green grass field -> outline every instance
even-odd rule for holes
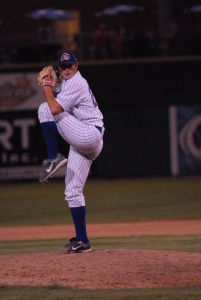
[[[0,300],[34,300],[38,299],[45,300],[114,300],[112,299],[119,300],[184,300],[182,299],[191,300],[200,300],[201,292],[201,287],[193,287],[165,288],[161,289],[157,288],[145,289],[115,289],[85,290],[86,289],[78,290],[61,287],[53,285],[54,286],[40,287],[30,287],[18,286],[14,287],[0,286]]]
[[[87,217],[88,223],[99,222],[111,222],[145,220],[196,219],[201,219],[201,183],[200,178],[165,179],[154,179],[104,180],[88,180],[85,190],[87,205]],[[12,226],[72,223],[68,207],[64,199],[64,182],[56,181],[43,186],[36,183],[12,184],[0,184],[0,226]],[[179,299],[196,300],[201,299],[201,286],[193,287],[184,287],[156,289],[120,289],[86,290],[65,288],[56,285],[44,287],[0,286],[0,300],[22,300],[49,299],[59,300],[63,299],[102,300],[131,300],[135,299],[142,300],[175,300]],[[201,236],[145,236],[128,238],[124,237],[112,238],[95,238],[91,239],[94,249],[113,248],[153,249],[197,252],[201,252]],[[15,253],[56,251],[66,242],[62,239],[49,240],[0,241],[0,255]]]
[[[99,249],[113,249],[117,248],[126,249],[140,249],[165,250],[169,250],[181,252],[201,252],[201,236],[196,236],[188,235],[186,236],[146,236],[134,237],[92,238],[90,239],[94,250]],[[44,252],[56,252],[66,243],[66,239],[47,239],[45,240],[41,240],[7,241],[1,241],[0,246],[0,255],[21,253]]]
[[[93,180],[89,180],[85,188],[85,192],[87,207],[87,218],[88,222],[108,222],[146,220],[179,219],[197,219],[201,218],[201,182],[200,178],[187,178],[183,179],[158,179],[102,180],[97,181]],[[37,183],[17,184],[12,184],[0,185],[1,192],[0,197],[0,226],[39,224],[64,224],[72,222],[67,203],[64,199],[64,182],[57,181],[53,181],[44,186]]]

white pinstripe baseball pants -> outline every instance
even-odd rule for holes
[[[68,202],[69,207],[76,207],[85,206],[85,201],[83,193],[83,189],[87,179],[92,162],[100,153],[102,149],[103,145],[103,134],[100,133],[96,127],[91,125],[87,125],[76,118],[67,112],[63,112],[58,115],[54,116],[50,112],[48,104],[46,102],[41,104],[38,110],[38,116],[40,123],[46,122],[50,122],[55,121],[57,126],[58,132],[66,142],[70,145],[70,149],[68,157],[68,161],[65,179],[65,198]]]

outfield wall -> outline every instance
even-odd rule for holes
[[[94,162],[91,173],[91,177],[124,177],[186,175],[200,175],[200,125],[199,121],[201,92],[198,73],[201,63],[201,59],[194,59],[175,61],[175,59],[162,61],[156,60],[132,61],[113,63],[109,62],[97,63],[80,63],[80,72],[87,78],[102,111],[104,115],[105,129],[104,148],[99,158]],[[42,137],[39,123],[37,117],[37,108],[43,100],[43,92],[37,85],[36,76],[41,67],[31,66],[22,68],[12,67],[8,68],[1,68],[0,79],[0,180],[19,179],[29,179],[38,178],[41,163],[46,154],[45,146]],[[194,131],[188,134],[183,133],[183,144],[181,144],[179,132],[191,118],[195,118],[197,113],[196,124],[191,122],[186,130],[194,126]],[[59,140],[62,154],[68,153],[68,146],[61,140]],[[62,170],[58,176],[65,176]],[[186,137],[188,141],[187,146],[184,146]],[[184,158],[188,163],[182,165]]]

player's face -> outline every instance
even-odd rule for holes
[[[65,79],[66,79],[66,80],[71,78],[76,74],[78,67],[78,63],[75,63],[77,64],[66,66],[59,66],[60,75]]]

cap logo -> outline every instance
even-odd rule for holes
[[[69,54],[65,52],[65,53],[62,54],[60,61],[65,61],[70,59],[70,55]]]

